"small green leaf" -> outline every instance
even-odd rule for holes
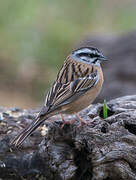
[[[103,113],[103,117],[105,120],[108,116],[108,112],[106,102],[106,100],[104,100]]]

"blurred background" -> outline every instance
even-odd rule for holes
[[[61,65],[68,54],[74,47],[89,44],[87,45],[96,46],[109,58],[109,62],[103,66],[105,79],[104,87],[99,97],[96,101],[103,102],[104,98],[108,100],[123,95],[134,94],[136,90],[136,52],[136,31],[136,0],[130,0],[70,0],[66,1],[62,0],[26,0],[17,1],[19,0],[0,0],[0,106],[30,108],[34,108],[39,107],[42,103],[50,85],[56,76],[56,74]]]

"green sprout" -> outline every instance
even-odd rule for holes
[[[104,100],[103,113],[103,117],[105,120],[108,116],[108,111],[107,107],[106,100]]]

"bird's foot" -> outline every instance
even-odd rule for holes
[[[73,124],[75,122],[74,118],[73,120],[67,121],[63,121],[63,125],[62,123],[61,128],[63,128],[66,124],[69,125]]]
[[[66,124],[69,125],[73,124],[75,121],[75,119],[73,119],[69,121],[65,121],[64,117],[65,116],[61,114],[62,123],[61,128],[63,128]]]
[[[78,129],[79,128],[85,125],[90,125],[88,126],[92,125],[92,122],[88,122],[80,117],[77,113],[75,113],[76,117],[80,120],[80,124],[78,125]]]

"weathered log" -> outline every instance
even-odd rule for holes
[[[60,116],[51,117],[46,123],[47,128],[41,127],[32,134],[23,144],[19,149],[10,148],[9,143],[13,138],[22,128],[30,123],[35,116],[37,111],[27,110],[23,110],[16,108],[9,109],[5,108],[0,108],[0,179],[13,179],[17,180],[22,179],[29,179],[68,180],[113,180],[117,179],[126,180],[136,180],[136,95],[133,96],[128,96],[109,101],[107,104],[109,109],[108,114],[109,117],[105,119],[102,118],[102,109],[103,105],[101,104],[92,105],[80,113],[83,119],[88,121],[92,121],[92,125],[88,126],[86,125],[77,129],[79,122],[77,118],[75,123],[71,125],[66,125],[61,129],[61,123]],[[76,118],[73,116],[66,116],[66,120]]]

